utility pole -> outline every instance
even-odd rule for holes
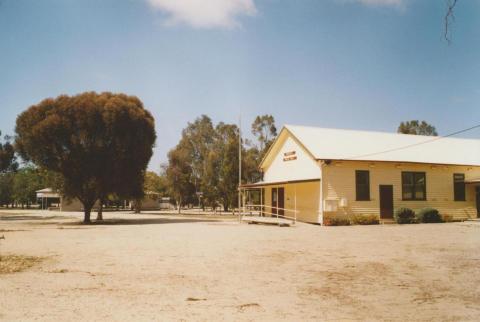
[[[239,216],[238,214],[239,223],[241,220],[241,189],[240,189],[242,182],[241,180],[242,176],[242,140],[241,121],[241,113],[239,116],[239,177],[238,196],[238,210]]]

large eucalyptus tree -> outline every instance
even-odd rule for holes
[[[110,194],[116,194],[123,197],[139,198],[143,192],[143,184],[144,172],[153,153],[153,148],[156,137],[153,117],[143,106],[142,102],[136,97],[122,94],[86,92],[75,96],[63,95],[53,99],[46,99],[30,108],[18,116],[16,127],[16,144],[19,154],[25,159],[31,161],[40,167],[60,174],[63,178],[63,192],[67,197],[78,198],[84,206],[84,223],[90,222],[90,213],[96,201]]]

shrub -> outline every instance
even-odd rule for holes
[[[327,226],[346,226],[350,225],[350,221],[348,217],[342,216],[327,216],[325,217],[324,218],[324,225]]]
[[[352,224],[357,225],[375,225],[379,224],[380,220],[378,215],[372,214],[362,214],[358,215],[354,215],[351,220]]]
[[[415,213],[412,209],[408,208],[399,208],[394,212],[394,217],[395,221],[399,224],[411,224],[416,222]]]
[[[418,211],[416,216],[418,222],[427,223],[438,223],[443,222],[442,218],[437,209],[431,208],[423,208]]]

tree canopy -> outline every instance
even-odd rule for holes
[[[13,184],[14,182],[14,173],[12,172],[8,172],[6,173],[0,173],[0,206],[4,206],[5,205],[8,207],[9,204],[13,204],[14,200]]]
[[[275,124],[274,116],[265,114],[266,115],[257,116],[252,125],[252,134],[258,139],[259,145],[259,149],[263,154],[267,150],[277,135],[277,130]]]
[[[237,191],[239,180],[239,129],[237,125],[221,122],[215,125],[208,116],[202,115],[193,122],[188,123],[177,146],[168,153],[168,163],[165,170],[168,190],[171,196],[176,200],[179,207],[188,204],[197,204],[203,207],[209,206],[214,208],[221,205],[225,211],[235,206],[237,202]],[[265,152],[273,141],[276,135],[276,130],[273,116],[266,115],[257,117],[252,125],[252,133],[258,142],[252,142],[248,140],[243,140],[242,149],[242,182],[256,182],[262,178],[258,168],[259,163]]]
[[[89,92],[73,96],[63,95],[53,99],[47,99],[33,106],[18,116],[16,127],[16,144],[19,154],[26,160],[31,161],[40,167],[61,175],[63,180],[63,192],[65,196],[80,199],[84,208],[84,222],[89,222],[91,209],[96,201],[110,194],[116,194],[120,196],[137,198],[143,194],[144,173],[153,152],[152,150],[156,137],[153,117],[143,106],[142,102],[137,97],[121,94]]]
[[[235,125],[221,122],[216,126],[215,145],[214,149],[210,155],[210,161],[209,163],[210,169],[208,178],[213,178],[216,182],[214,194],[222,204],[225,211],[234,206],[236,202],[239,170],[239,150],[238,146],[239,138],[239,128]]]
[[[166,188],[167,190],[166,178],[164,173],[160,175],[152,171],[147,171],[145,174],[144,191],[147,192],[154,192],[159,193],[162,195],[166,195],[167,193]]]
[[[0,206],[12,204],[13,205],[22,205],[22,209],[25,205],[28,208],[37,201],[36,195],[36,191],[48,187],[58,191],[62,191],[62,185],[61,176],[50,171],[36,167],[29,163],[25,163],[23,167],[16,170],[3,173],[0,173]]]
[[[3,141],[0,141],[0,205],[8,205],[14,202],[14,193],[13,188],[15,171],[17,170],[18,166],[16,159],[14,146],[10,142],[10,136],[4,136]],[[0,133],[0,139],[1,137],[1,131]]]
[[[166,174],[168,183],[169,191],[172,197],[176,200],[179,212],[182,205],[193,201],[193,196],[195,192],[195,185],[192,172],[192,159],[187,147],[182,140],[177,146],[168,153],[168,166],[166,170]]]
[[[10,139],[9,135],[4,137],[5,142],[0,142],[0,173],[16,169],[18,165],[16,161],[14,146],[10,143]],[[0,132],[0,138],[1,136],[1,130]]]
[[[42,176],[40,171],[34,167],[28,166],[21,169],[14,175],[13,180],[13,196],[14,200],[22,205],[22,207],[27,204],[27,208],[32,202],[33,204],[36,200],[36,191],[46,187],[44,185],[45,180]]]
[[[439,135],[438,134],[434,126],[431,125],[424,121],[419,122],[418,120],[413,120],[411,121],[401,122],[397,130],[398,133],[418,135],[435,136]]]

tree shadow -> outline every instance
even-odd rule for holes
[[[74,217],[58,215],[48,216],[40,216],[24,214],[20,215],[12,214],[0,214],[0,222],[31,221],[34,225],[57,225],[61,227],[76,226],[92,227],[99,226],[131,225],[144,225],[167,224],[195,223],[206,222],[219,222],[224,221],[220,218],[189,218],[186,216],[180,216],[176,218],[164,217],[159,218],[158,214],[153,218],[105,218],[101,221],[96,221],[94,212],[92,214],[92,221],[93,222],[86,224]],[[146,215],[143,212],[142,215]]]
[[[230,212],[226,213],[215,213],[217,214],[212,213],[200,212],[189,212],[184,210],[180,214],[176,212],[148,211],[141,211],[141,215],[164,216],[173,216],[181,218],[190,218],[194,217],[199,218],[205,218],[222,220],[235,219],[239,218],[237,214],[234,215]]]
[[[144,225],[167,224],[195,223],[206,222],[217,222],[220,220],[212,219],[205,219],[183,218],[131,218],[125,219],[116,218],[112,219],[105,219],[101,221],[93,221],[88,224],[82,222],[78,222],[62,223],[62,226],[104,226],[127,225]]]
[[[21,215],[8,215],[4,216],[0,215],[0,221],[39,221],[57,219],[71,219],[71,217],[61,216],[41,216]]]

